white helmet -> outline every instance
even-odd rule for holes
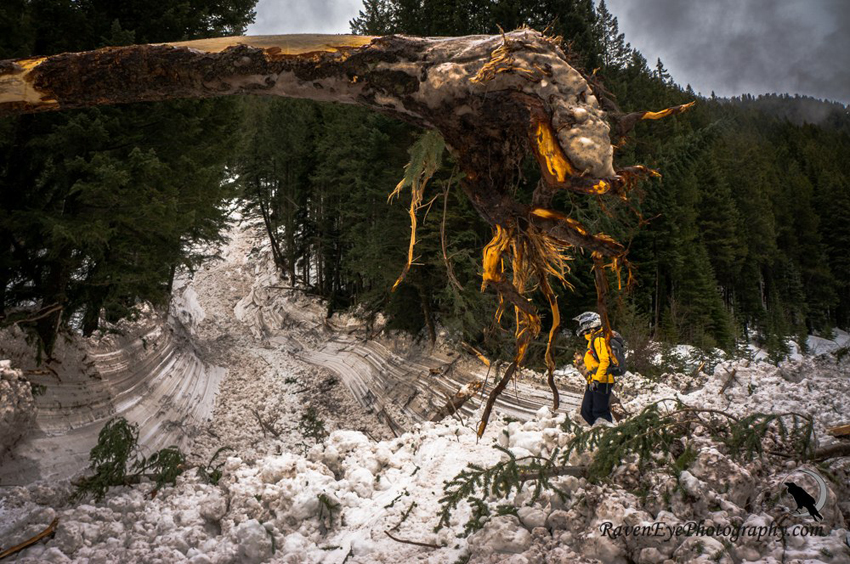
[[[595,330],[602,327],[601,317],[597,312],[589,311],[581,314],[573,319],[579,323],[579,327],[576,332],[576,336],[580,336],[587,332]]]

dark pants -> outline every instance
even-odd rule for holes
[[[602,418],[607,420],[613,422],[610,410],[610,397],[613,384],[603,384],[599,383],[596,390],[591,390],[590,384],[587,386],[584,395],[581,408],[581,415],[591,426],[597,418]]]

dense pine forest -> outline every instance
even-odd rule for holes
[[[238,101],[229,99],[201,101],[191,100],[94,109],[53,115],[28,115],[0,121],[0,313],[10,320],[31,319],[44,348],[49,352],[60,329],[68,326],[87,335],[98,329],[101,317],[113,322],[130,314],[141,300],[166,305],[176,268],[194,265],[202,258],[192,251],[202,243],[219,240],[225,223],[224,203],[234,195],[225,169],[240,128]],[[0,59],[94,49],[98,47],[240,34],[252,20],[254,0],[154,2],[148,1],[122,2],[46,0],[13,0],[0,6]],[[15,315],[22,306],[30,311]]]
[[[495,354],[512,350],[513,335],[493,322],[496,294],[479,292],[481,249],[493,234],[462,194],[449,150],[411,126],[362,108],[283,99],[247,98],[143,104],[0,120],[0,314],[6,322],[28,318],[48,353],[61,328],[92,334],[102,323],[126,317],[142,301],[167,304],[176,270],[197,265],[204,248],[222,238],[228,205],[237,197],[262,217],[277,265],[290,282],[327,300],[328,314],[358,306],[365,315],[385,314],[390,326],[433,341],[440,329]],[[661,170],[663,178],[642,182],[639,204],[561,193],[555,206],[591,227],[628,243],[635,270],[633,284],[612,296],[613,323],[633,344],[650,339],[732,351],[753,339],[779,358],[787,351],[787,340],[850,326],[850,119],[843,105],[784,95],[700,98],[686,85],[675,84],[659,60],[653,65],[629,45],[605,4],[586,0],[504,0],[485,3],[456,0],[368,0],[351,24],[352,32],[371,35],[398,33],[430,36],[496,33],[526,25],[563,37],[574,64],[593,80],[609,107],[629,111],[663,108],[698,100],[692,111],[663,121],[639,124],[633,134],[617,143],[617,165],[645,164]],[[254,15],[252,0],[114,3],[59,0],[15,0],[0,7],[0,59],[121,45],[241,34]],[[429,183],[418,216],[416,258],[403,284],[391,291],[407,257],[410,225],[406,200],[387,202],[406,167],[426,164],[440,167]],[[595,306],[590,257],[577,255],[571,265],[573,290],[559,290],[563,318]],[[531,158],[515,191],[527,201],[540,176]],[[542,359],[543,343],[531,353]]]

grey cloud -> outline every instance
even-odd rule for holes
[[[690,83],[696,90],[708,95],[713,89],[720,96],[738,95],[745,92],[757,94],[769,92],[805,94],[850,103],[850,4],[842,0],[731,0],[694,1],[682,0],[608,0],[609,9],[616,16],[626,37],[652,64],[659,56],[675,80],[682,84]]]
[[[256,9],[257,15],[255,23],[249,26],[248,33],[254,35],[297,33],[350,33],[348,21],[356,16],[362,7],[362,0],[259,0]]]

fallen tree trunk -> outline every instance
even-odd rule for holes
[[[586,79],[567,63],[564,53],[554,41],[528,29],[499,36],[443,38],[336,36],[310,35],[220,38],[171,44],[139,45],[0,62],[0,116],[122,103],[243,94],[283,96],[363,105],[426,128],[438,129],[456,154],[467,177],[465,188],[476,209],[492,224],[511,225],[522,217],[568,242],[610,256],[623,251],[622,246],[610,240],[597,240],[586,231],[552,216],[531,215],[531,207],[516,202],[508,191],[531,141],[546,174],[558,188],[586,192],[589,185],[609,177],[617,184],[605,117]],[[609,191],[616,187],[603,185],[595,191]],[[538,198],[537,204],[546,205],[546,198]]]
[[[577,247],[589,251],[594,259],[599,306],[607,337],[611,334],[605,307],[607,282],[602,267],[618,270],[625,265],[626,248],[605,233],[594,233],[577,221],[549,207],[560,190],[591,196],[613,195],[624,200],[634,179],[654,172],[639,166],[615,171],[607,118],[613,118],[621,135],[641,119],[655,119],[686,110],[690,104],[661,111],[607,116],[586,78],[570,65],[558,39],[527,29],[501,35],[441,38],[304,35],[222,38],[170,44],[140,45],[0,62],[0,116],[88,107],[96,105],[245,94],[279,96],[363,105],[422,127],[438,130],[465,176],[461,187],[478,213],[494,228],[494,237],[484,250],[482,291],[490,286],[499,294],[501,305],[495,317],[500,320],[504,307],[513,306],[516,314],[517,348],[512,367],[521,367],[528,344],[542,331],[541,319],[526,293],[537,287],[546,295],[554,322],[549,332],[546,360],[557,409],[557,391],[554,386],[554,341],[557,335],[557,298],[548,277],[566,284],[566,254]],[[513,198],[523,159],[530,151],[536,157],[542,176],[530,202],[522,203]],[[490,407],[504,384],[491,392]],[[489,408],[478,430],[483,434]]]
[[[827,429],[827,433],[835,437],[850,437],[850,424],[847,424],[839,426]]]
[[[821,448],[813,453],[811,459],[818,462],[834,458],[846,457],[850,456],[850,443],[844,443]]]

